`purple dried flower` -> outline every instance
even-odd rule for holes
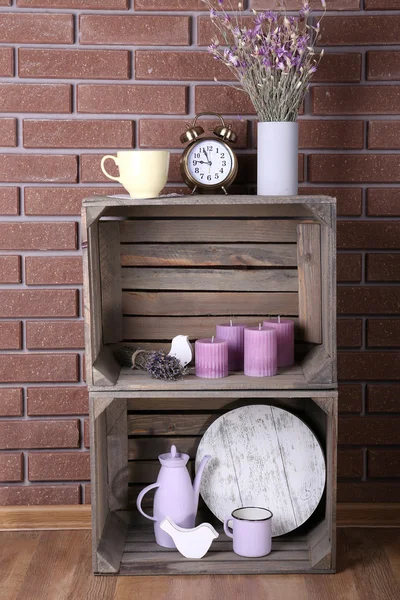
[[[211,8],[210,11],[210,17],[211,19],[219,17],[218,16],[218,15],[217,11],[213,8]]]

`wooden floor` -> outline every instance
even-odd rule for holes
[[[53,531],[7,532],[0,533],[0,600],[238,600],[400,600],[400,529],[375,529],[347,528],[338,530],[338,574],[332,575],[209,576],[164,577],[95,577],[91,574],[90,531]]]

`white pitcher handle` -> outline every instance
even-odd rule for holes
[[[155,483],[148,486],[141,491],[138,497],[136,502],[137,508],[142,515],[146,518],[153,521],[157,521],[157,519],[153,516],[151,516],[145,513],[142,508],[141,505],[142,500],[145,494],[151,490],[155,488],[159,487],[160,483]]]
[[[225,533],[228,537],[233,538],[233,532],[230,531],[229,524],[232,520],[232,517],[230,516],[226,518],[224,522],[224,531]]]
[[[105,155],[101,160],[101,169],[102,171],[108,178],[119,182],[121,178],[110,175],[106,170],[104,166],[105,161],[108,159],[112,159],[118,167],[117,159],[115,156],[111,155]]]

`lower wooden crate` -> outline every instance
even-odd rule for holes
[[[326,573],[335,572],[337,395],[335,391],[304,392],[300,391],[274,392],[270,391],[210,392],[138,392],[115,392],[112,396],[105,392],[91,392],[90,398],[92,495],[93,571],[98,574],[145,575],[186,574]],[[258,403],[272,405],[287,409],[301,417],[313,430],[319,439],[325,454],[327,475],[325,492],[317,509],[307,522],[288,535],[275,538],[270,556],[256,559],[241,558],[233,553],[231,541],[223,534],[221,524],[203,504],[200,509],[197,522],[211,521],[221,535],[212,545],[209,553],[202,560],[187,560],[176,551],[162,548],[155,543],[152,524],[140,516],[135,506],[136,495],[146,485],[156,479],[158,468],[157,456],[175,443],[194,458],[198,443],[204,430],[221,414],[239,406]],[[151,505],[151,498],[146,498]]]

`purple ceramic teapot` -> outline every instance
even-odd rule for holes
[[[205,467],[212,456],[205,455],[202,460],[193,484],[186,466],[189,459],[189,455],[177,452],[176,446],[172,444],[170,453],[161,454],[158,458],[162,466],[159,473],[156,483],[150,485],[141,491],[137,499],[137,508],[144,517],[153,521],[156,540],[159,545],[168,548],[174,548],[175,545],[170,535],[160,529],[160,524],[167,515],[177,525],[184,528],[195,528],[195,519],[197,511],[201,478]],[[140,506],[145,493],[157,487],[154,499],[153,516],[147,515]]]

